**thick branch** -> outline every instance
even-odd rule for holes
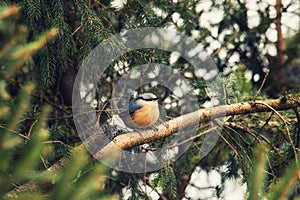
[[[175,132],[181,127],[185,127],[189,125],[193,125],[209,121],[210,120],[224,116],[245,114],[263,112],[267,112],[275,110],[283,110],[292,109],[300,106],[300,98],[298,97],[292,100],[282,99],[259,101],[252,101],[243,103],[239,103],[230,105],[224,105],[216,107],[210,108],[206,108],[200,109],[194,112],[175,118],[164,123],[158,126],[156,130],[147,130],[139,132],[132,132],[124,134],[118,136],[111,142],[98,152],[94,157],[98,159],[104,156],[116,151],[116,146],[121,149],[125,149],[166,137],[171,135]]]

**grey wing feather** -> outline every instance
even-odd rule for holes
[[[132,100],[129,104],[129,113],[131,114],[135,112],[137,110],[138,110],[144,106],[142,105],[137,104],[137,101],[136,100]]]
[[[141,105],[137,104],[136,100],[132,100],[129,104],[128,108],[124,110],[119,113],[120,117],[123,118],[129,114],[131,115],[132,114],[137,110],[143,107],[143,105]],[[129,108],[129,113],[128,111]]]

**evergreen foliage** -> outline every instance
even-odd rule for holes
[[[275,6],[257,2],[261,6],[257,11],[259,19],[259,24],[250,28],[247,3],[243,1],[212,1],[207,4],[203,1],[132,1],[128,1],[118,8],[114,8],[112,1],[60,0],[6,0],[0,3],[0,179],[0,199],[109,199],[124,198],[124,188],[131,188],[130,199],[151,199],[150,195],[143,188],[147,186],[163,199],[181,199],[189,196],[184,192],[190,184],[190,178],[197,168],[207,171],[216,170],[222,175],[220,186],[213,188],[216,197],[222,199],[225,181],[242,177],[243,182],[247,184],[247,199],[292,199],[299,198],[300,189],[299,178],[299,151],[300,119],[298,110],[278,111],[226,117],[221,136],[212,152],[204,158],[199,158],[199,149],[204,139],[200,137],[196,138],[183,156],[157,172],[141,174],[131,174],[108,169],[100,163],[95,163],[82,147],[73,124],[69,100],[73,81],[82,61],[94,47],[107,38],[124,30],[143,27],[154,27],[171,28],[192,37],[206,48],[224,75],[223,81],[227,104],[257,99],[262,100],[270,97],[266,94],[258,94],[257,90],[263,83],[267,68],[272,69],[273,59],[265,49],[269,46],[276,46],[275,42],[266,37],[266,32],[273,26],[276,19],[269,10]],[[178,70],[180,74],[189,78],[201,104],[210,99],[205,89],[205,81],[186,74],[193,74],[188,63],[181,58],[171,65],[169,59],[172,52],[144,49],[128,53],[111,65],[105,72],[105,77],[99,81],[97,92],[99,102],[98,109],[100,121],[105,121],[112,111],[107,110],[111,91],[115,83],[128,71],[140,64],[155,62],[170,65]],[[140,92],[152,92],[159,95],[167,108],[168,116],[173,117],[180,115],[178,102],[171,91],[159,85],[153,87],[149,84],[137,89]],[[296,36],[287,40],[287,64],[299,59],[299,32]],[[217,22],[202,23],[206,12],[212,12],[221,8],[224,16]],[[299,100],[299,88],[286,93],[282,98]],[[160,148],[172,137],[150,143],[151,148]],[[209,124],[200,124],[197,133],[209,131]],[[292,0],[290,4],[283,7],[282,12],[288,12],[289,7],[297,2]],[[217,47],[213,46],[211,41],[218,42]],[[255,75],[259,75],[260,79],[255,81]],[[274,83],[265,83],[271,87]],[[166,98],[171,102],[165,103]],[[237,55],[238,59],[232,62]],[[250,74],[250,79],[245,78]]]
[[[101,193],[104,187],[104,177],[100,175],[105,173],[106,168],[100,164],[92,165],[89,156],[83,148],[78,148],[73,150],[68,161],[63,171],[55,171],[55,169],[49,168],[47,162],[49,155],[53,154],[53,146],[49,140],[49,131],[47,123],[47,118],[51,111],[51,107],[47,105],[37,111],[31,123],[26,118],[30,117],[32,105],[32,95],[35,89],[35,84],[30,81],[20,84],[18,88],[13,91],[10,87],[10,83],[16,79],[15,74],[26,67],[26,63],[30,57],[56,35],[57,31],[53,29],[42,34],[36,39],[31,42],[27,42],[23,39],[26,37],[26,27],[15,26],[15,19],[18,14],[18,8],[14,6],[0,8],[1,36],[6,37],[1,42],[1,77],[3,78],[0,83],[1,87],[0,108],[1,112],[0,125],[0,155],[1,159],[0,170],[0,199],[77,199],[98,198],[101,196],[108,199],[113,198],[113,195],[106,195]],[[15,98],[11,93],[13,92],[17,97]],[[29,124],[30,128],[26,128]]]

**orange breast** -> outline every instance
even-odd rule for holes
[[[145,103],[143,101],[137,100],[141,102],[138,102],[138,104],[143,106],[142,108],[138,109],[133,113],[130,115],[124,116],[122,119],[126,125],[127,126],[131,128],[145,127],[149,126],[153,124],[158,120],[159,116],[159,110],[157,102]]]
[[[150,109],[148,105],[144,105],[142,108],[132,114],[131,117],[134,123],[139,126],[147,126],[153,123],[151,117],[151,110],[148,109]]]

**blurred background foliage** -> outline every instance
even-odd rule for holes
[[[0,152],[1,156],[0,173],[0,198],[43,199],[49,198],[58,199],[112,199],[121,198],[138,199],[150,199],[149,190],[154,191],[156,197],[162,199],[177,199],[190,198],[185,189],[195,184],[190,181],[192,176],[198,167],[208,172],[216,169],[221,175],[221,184],[212,189],[214,198],[224,198],[224,184],[226,180],[241,178],[242,182],[247,184],[247,198],[252,199],[290,199],[299,198],[300,185],[297,181],[299,166],[295,162],[299,148],[300,126],[299,114],[297,110],[251,114],[240,116],[228,116],[225,121],[221,137],[211,153],[203,159],[199,158],[199,147],[203,141],[201,137],[194,140],[187,152],[177,161],[156,172],[141,174],[130,174],[108,169],[93,160],[79,147],[81,143],[73,123],[71,109],[73,84],[80,64],[93,48],[109,37],[125,30],[143,27],[157,27],[175,30],[193,38],[205,48],[216,64],[222,74],[223,85],[227,104],[253,100],[257,90],[262,89],[257,99],[265,99],[284,95],[284,98],[299,98],[300,73],[299,60],[300,45],[299,26],[290,26],[287,21],[283,22],[277,20],[289,18],[299,24],[299,1],[240,1],[151,1],[65,0],[13,1],[5,0],[0,2]],[[157,62],[172,66],[188,79],[197,93],[199,104],[205,103],[211,98],[205,89],[205,81],[195,77],[188,63],[182,59],[171,61],[172,53],[144,50],[130,53],[105,70],[107,76],[100,80],[97,90],[98,110],[100,121],[104,121],[111,113],[107,110],[112,89],[117,80],[129,70],[140,64]],[[152,92],[160,97],[160,103],[166,108],[168,117],[178,117],[180,106],[173,92],[161,86],[149,84],[137,89],[137,92]],[[56,171],[54,166],[66,156],[70,158],[65,161],[63,169]],[[200,124],[199,133],[209,128],[208,124]],[[165,141],[158,141],[152,144],[155,148]],[[258,153],[254,154],[254,146],[258,146]],[[260,180],[264,184],[257,184]]]

